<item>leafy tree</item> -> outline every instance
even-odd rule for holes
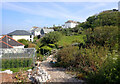
[[[62,35],[62,34],[56,31],[55,32],[51,32],[47,34],[42,38],[41,39],[41,43],[46,44],[54,44],[54,43],[59,41]]]

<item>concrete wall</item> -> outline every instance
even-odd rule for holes
[[[30,35],[13,35],[12,38],[16,40],[16,41],[20,39],[25,39],[26,40],[34,42],[33,41],[33,36],[32,34],[30,39]]]

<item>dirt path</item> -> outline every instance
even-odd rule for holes
[[[80,82],[80,84],[84,81],[76,79],[75,80],[74,76],[70,75],[71,74],[66,74],[65,71],[65,69],[61,68],[55,68],[51,67],[49,63],[52,59],[52,55],[51,55],[46,59],[48,60],[46,60],[41,63],[41,67],[47,71],[47,72],[51,77],[50,82]]]

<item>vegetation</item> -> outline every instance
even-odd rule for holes
[[[36,48],[36,44],[33,43],[27,40],[23,39],[20,39],[17,41],[25,45],[25,48]]]
[[[59,40],[56,44],[60,46],[67,46],[73,44],[71,43],[76,43],[80,42],[84,43],[83,37],[84,39],[85,35],[74,35],[72,36],[63,36],[61,40]]]
[[[64,45],[68,45],[58,51],[57,55],[55,56],[57,60],[57,63],[55,63],[55,66],[59,66],[64,67],[71,71],[76,71],[77,73],[77,75],[76,76],[81,79],[87,79],[88,82],[92,84],[101,84],[105,83],[106,84],[110,83],[114,83],[116,84],[120,82],[120,67],[119,69],[120,63],[120,59],[119,55],[120,53],[118,49],[119,42],[118,41],[120,34],[118,30],[118,26],[117,26],[120,22],[120,20],[118,20],[119,13],[116,11],[110,10],[108,11],[104,11],[97,15],[92,16],[88,18],[86,22],[80,23],[76,28],[64,30],[60,31],[66,35],[66,36],[62,37],[66,39],[65,40],[63,39],[58,42],[59,44]],[[82,36],[84,36],[80,38],[80,37],[76,39],[78,41],[72,41],[68,39],[67,37],[69,37],[72,39],[77,35]],[[74,42],[81,43],[76,46],[71,46],[71,45],[72,42]],[[78,33],[78,30],[81,29],[81,33]],[[65,31],[70,33],[64,33]],[[75,35],[75,32],[76,33],[78,34]],[[64,43],[65,41],[66,43],[66,44]],[[69,34],[70,36],[67,35]]]
[[[58,42],[62,35],[60,34],[62,33],[60,33],[56,31],[57,32],[51,32],[46,35],[41,39],[41,43],[46,44],[55,44],[53,43]]]
[[[2,59],[2,68],[5,69],[13,68],[26,67],[30,67],[31,66],[33,62],[32,58],[20,58],[22,59],[18,58],[20,59]]]
[[[77,26],[80,27],[81,27],[85,29],[91,28],[94,29],[95,27],[104,26],[117,26],[118,25],[116,21],[118,20],[118,11],[108,10],[109,11],[104,11],[98,14],[92,16],[88,18],[87,18],[86,22],[84,22]]]
[[[24,39],[20,39],[17,41],[25,45],[25,48],[27,48],[29,43],[29,41]]]

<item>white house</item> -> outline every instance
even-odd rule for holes
[[[42,34],[40,33],[42,28],[38,27],[40,28],[35,29],[34,32],[34,36],[37,36]]]
[[[35,37],[30,33],[28,31],[22,30],[16,30],[12,32],[7,34],[9,36],[16,40],[23,39],[30,41],[34,42],[33,41],[33,37]]]
[[[55,31],[52,29],[46,28],[48,29],[44,28],[42,29],[41,30],[40,34],[41,32],[41,36],[43,36],[48,33]]]
[[[30,31],[33,35],[38,37],[39,39],[42,35],[43,36],[47,33],[54,31],[54,30],[49,28],[43,27],[45,28],[38,27],[34,27],[30,29]]]
[[[23,44],[19,42],[7,35],[3,35],[5,36],[1,37],[0,42],[0,48],[24,48],[24,44]]]
[[[77,24],[78,26],[78,22],[70,20],[66,21],[68,22],[65,22],[64,28],[72,28],[76,27]]]

